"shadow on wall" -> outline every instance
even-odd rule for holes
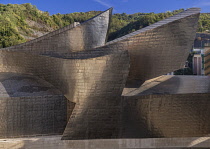
[[[180,90],[180,87],[184,87],[182,86],[183,84],[181,83],[183,83],[179,77],[172,76],[174,77],[168,76],[164,76],[160,78],[151,82],[152,83],[148,83],[148,88],[144,91],[138,94],[139,95],[143,95],[160,94],[178,94]],[[141,87],[144,88],[144,86]]]
[[[132,100],[132,102],[127,101],[130,99],[123,99],[123,105],[122,110],[123,108],[122,117],[122,123],[121,138],[156,138],[154,137],[160,138],[161,136],[163,137],[159,132],[155,132],[153,128],[153,124],[150,123],[147,117],[143,117],[142,111],[140,110],[138,110],[138,99],[134,100]]]
[[[27,75],[15,73],[0,73],[1,91],[2,97],[1,95],[0,101],[1,105],[0,114],[1,123],[0,121],[0,138],[15,137],[19,137],[34,136],[62,134],[66,126],[67,120],[67,112],[70,116],[74,106],[73,102],[68,102],[68,112],[66,105],[67,99],[56,89],[53,86],[39,78],[31,75]]]
[[[177,93],[181,84],[181,80],[178,78],[174,78],[174,76],[167,75],[169,76],[162,76],[152,79],[146,81],[139,87],[128,88],[124,88],[122,96],[138,96],[143,95],[160,94],[170,94]],[[173,84],[170,84],[171,83]]]
[[[62,139],[72,139],[76,140],[81,139],[119,138],[120,123],[121,105],[121,95],[126,79],[128,72],[128,68],[129,64],[127,55],[127,51],[119,51],[119,53],[115,53],[95,59],[91,60],[90,61],[96,60],[94,64],[91,65],[90,69],[92,72],[88,73],[88,70],[85,71],[86,80],[84,80],[86,85],[88,85],[88,88],[84,88],[81,92],[87,92],[86,96],[81,96],[79,101],[76,105],[72,115],[67,126]],[[88,60],[87,59],[86,63],[90,62]],[[119,67],[120,64],[123,67]],[[83,125],[77,125],[82,124]]]

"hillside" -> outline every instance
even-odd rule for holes
[[[100,13],[100,11],[81,12],[77,12],[68,14],[59,14],[51,15],[47,12],[44,12],[37,9],[36,6],[27,3],[22,5],[14,4],[9,4],[5,5],[0,3],[0,48],[14,45],[36,38],[54,30],[59,28],[70,24],[74,22],[82,22]],[[183,11],[183,9],[179,9],[181,10],[176,10],[172,12],[158,13],[159,14],[151,13],[137,13],[129,15],[125,13],[119,14],[113,14],[112,21],[110,27],[110,32],[108,40],[112,40],[119,37],[154,23],[158,21]],[[209,32],[210,28],[210,14],[201,14],[199,23],[198,32]]]

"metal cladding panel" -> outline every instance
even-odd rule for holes
[[[210,76],[206,76],[180,75],[162,75],[162,76],[149,80],[148,80],[138,88],[128,89],[129,88],[124,88],[124,92],[123,92],[122,96],[138,96],[145,95],[164,94],[185,94],[196,93],[200,94],[205,93],[210,93]]]
[[[210,49],[205,51],[204,64],[204,71],[205,75],[208,75],[209,77],[210,73]]]
[[[1,72],[10,72],[28,74],[32,74],[41,78],[45,80],[53,85],[57,88],[71,101],[76,102],[76,103],[90,95],[92,93],[97,94],[109,95],[106,93],[112,93],[115,89],[120,92],[118,94],[119,97],[122,93],[129,69],[129,57],[127,51],[106,49],[100,48],[102,49],[96,49],[92,51],[87,51],[82,53],[72,54],[68,54],[68,59],[36,55],[21,52],[5,51],[0,51],[0,60],[1,64],[0,66]],[[110,85],[114,85],[113,87]]]
[[[67,99],[55,88],[51,85],[45,81],[39,78],[32,75],[28,75],[17,73],[2,73],[1,71],[0,76],[0,120],[0,138],[17,137],[34,136],[54,134],[62,134],[64,130],[67,123],[67,114],[66,107]],[[70,102],[69,105],[73,105]],[[71,108],[69,106],[69,111]]]
[[[121,102],[120,98],[129,72],[129,59],[128,52],[126,51],[114,49],[107,49],[105,47],[90,51],[74,54],[69,54],[68,59],[36,55],[34,55],[27,53],[7,51],[0,51],[0,59],[3,63],[0,67],[1,71],[8,72],[29,73],[44,79],[59,89],[67,98],[67,99],[76,103],[75,107],[66,128],[64,135],[64,139],[74,139],[109,138],[111,137],[118,138],[118,127],[120,124],[120,116]]]
[[[172,95],[153,95],[130,97],[124,97],[123,102],[123,109],[122,138],[161,138],[165,137],[169,138],[174,137],[200,137],[205,136],[210,134],[210,124],[209,120],[210,112],[210,94],[176,94]]]
[[[187,59],[188,55],[193,43],[196,32],[199,16],[199,9],[188,9],[188,10],[164,20],[125,36],[110,42],[106,45],[117,45],[122,47],[122,49],[129,51],[131,67],[130,68],[128,80],[139,80],[143,81],[174,71],[183,67]]]
[[[128,55],[127,51],[122,51],[112,50],[116,52],[102,57],[98,57],[94,60],[85,60],[86,65],[89,65],[89,70],[83,70],[85,74],[85,78],[78,75],[76,76],[82,78],[77,80],[83,81],[81,83],[87,84],[83,89],[82,84],[75,89],[75,91],[84,92],[77,96],[77,102],[69,121],[64,132],[62,139],[85,139],[108,138],[119,138],[119,132],[121,109],[121,97],[122,91],[125,85],[126,79],[128,74],[129,62]],[[79,63],[81,68],[85,64]]]
[[[59,54],[63,53],[78,52],[78,51],[91,50],[96,47],[102,46],[105,44],[109,27],[110,19],[112,11],[112,7],[102,13],[80,24],[75,25],[73,24],[52,32],[43,36],[25,43],[18,45],[6,48],[0,49],[2,50],[21,51],[28,52],[36,54],[42,54],[59,53]]]
[[[195,102],[195,106],[200,99],[200,96],[196,94],[192,101],[189,95],[149,96],[144,99],[137,97],[133,99],[129,97],[121,97],[127,78],[131,80],[145,80],[180,68],[184,63],[190,49],[192,45],[199,15],[199,9],[190,9],[180,14],[118,39],[103,46],[109,24],[109,18],[111,10],[109,9],[103,13],[70,30],[64,28],[39,39],[20,45],[0,50],[0,68],[1,72],[10,72],[31,74],[40,77],[53,85],[61,91],[69,101],[75,102],[76,104],[65,130],[62,139],[87,139],[110,138],[116,138],[128,136],[132,127],[126,127],[134,125],[128,122],[129,115],[135,124],[136,131],[133,136],[141,137],[142,136],[149,137],[161,135],[165,137],[176,136],[178,133],[176,125],[172,131],[160,123],[168,120],[164,117],[173,117],[177,120],[177,124],[182,125],[178,123],[183,109],[185,105],[191,107],[190,103]],[[190,118],[183,122],[186,124],[192,120],[196,124],[191,126],[197,128],[199,119],[197,116],[194,120]],[[209,95],[201,95],[203,102],[207,105]],[[187,133],[181,133],[186,136],[192,134],[189,128]],[[177,101],[177,106],[173,107],[171,103],[175,101]],[[190,117],[192,112],[184,111]],[[142,125],[148,127],[148,131],[143,129]],[[138,130],[146,131],[145,135]],[[198,113],[203,105],[199,105]],[[169,104],[174,110],[170,111]],[[171,115],[166,115],[168,110]],[[164,107],[165,102],[169,105]],[[150,115],[154,111],[154,116]],[[146,135],[151,133],[155,135]],[[122,124],[123,120],[127,121]]]
[[[0,120],[1,118],[0,125],[0,138],[19,137],[33,136],[48,135],[55,135],[62,134],[65,128],[67,122],[67,118],[66,103],[67,101],[65,97],[61,95],[55,95],[51,96],[47,95],[48,96],[37,96],[15,97],[0,97]]]

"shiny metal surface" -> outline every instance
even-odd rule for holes
[[[61,91],[67,99],[76,103],[75,107],[66,128],[64,132],[64,139],[101,138],[118,137],[118,127],[120,124],[120,106],[121,96],[129,70],[129,57],[127,51],[117,50],[116,49],[112,50],[104,48],[100,48],[92,51],[87,51],[82,53],[70,54],[65,59],[46,56],[33,55],[28,53],[5,51],[0,51],[1,61],[6,63],[0,67],[1,71],[8,72],[29,73],[39,77],[49,82]],[[104,120],[108,122],[103,126]],[[17,56],[20,59],[16,59]],[[78,128],[78,124],[80,124]]]
[[[25,43],[6,48],[0,49],[1,50],[19,51],[28,52],[35,54],[44,54],[57,53],[61,54],[61,53],[65,54],[66,53],[82,51],[86,50],[90,50],[96,47],[102,46],[105,44],[109,27],[110,19],[112,11],[112,8],[109,9],[94,17],[80,24],[78,23],[71,24],[62,28],[47,34],[43,36]]]
[[[116,138],[128,136],[124,131],[124,114],[126,118],[124,104],[131,100],[121,96],[127,80],[137,80],[146,81],[144,80],[181,68],[186,59],[194,39],[199,13],[199,9],[193,8],[150,26],[108,43],[104,46],[109,23],[110,9],[86,22],[71,29],[67,27],[33,41],[23,44],[3,49],[0,50],[0,72],[9,72],[34,75],[48,82],[62,92],[68,100],[76,104],[72,113],[64,132],[62,139],[87,139],[110,138]],[[170,96],[168,96],[167,100],[170,100]],[[128,123],[126,130],[130,125]],[[136,106],[134,109],[140,108]]]
[[[204,62],[204,74],[209,76],[210,74],[210,49],[209,49],[205,51]]]
[[[48,134],[61,135],[65,128],[67,121],[67,113],[66,109],[67,104],[67,100],[60,91],[50,84],[42,79],[33,75],[24,74],[16,73],[7,73],[1,72],[0,75],[0,134],[0,138],[5,138],[24,137],[33,136],[50,135]]]
[[[102,57],[98,57],[94,60],[89,61],[85,60],[85,63],[89,62],[89,70],[84,71],[85,75],[84,82],[86,86],[75,88],[74,92],[78,90],[81,92],[79,96],[75,95],[77,100],[75,107],[68,123],[64,132],[62,139],[85,139],[108,138],[119,138],[119,132],[121,109],[121,96],[129,70],[129,59],[127,51],[113,49],[113,53],[111,54],[108,49],[104,49],[103,52],[108,52],[110,53]],[[80,80],[83,81],[82,77]]]
[[[121,138],[161,138],[184,137],[197,137],[208,136],[210,133],[210,124],[209,120],[210,112],[210,93],[205,93],[199,94],[193,93],[195,94],[180,94],[156,95],[134,96],[128,96],[124,97],[123,102],[123,110],[122,134]]]
[[[80,53],[65,55],[65,58],[59,57],[60,58],[54,57],[44,56],[29,54],[30,53],[7,51],[0,51],[0,61],[1,63],[0,68],[1,72],[10,72],[28,74],[32,74],[41,78],[47,81],[53,85],[57,88],[71,101],[77,103],[84,98],[87,98],[92,92],[95,94],[107,94],[109,92],[104,89],[106,84],[110,86],[111,89],[105,88],[112,91],[110,84],[105,82],[111,82],[117,85],[115,90],[121,90],[124,88],[119,88],[119,85],[122,85],[126,79],[126,73],[128,73],[129,59],[127,51],[117,50],[112,50],[104,48],[99,49],[95,49],[92,51],[88,51]],[[119,76],[119,78],[112,82],[110,79],[115,76]],[[98,88],[99,84],[104,82],[104,87]],[[117,65],[110,66],[114,61]],[[110,69],[114,72],[109,71],[106,69]],[[119,67],[122,64],[123,68]],[[114,74],[115,70],[117,74]],[[120,91],[119,95],[122,95]]]
[[[199,14],[200,9],[196,8],[192,8],[166,19],[158,22],[147,27],[139,30],[120,38],[107,43],[110,46],[114,45],[120,48],[125,49],[129,51],[130,59],[131,66],[130,67],[129,75],[127,84],[133,81],[136,82],[138,79],[141,83],[149,79],[172,72],[179,69],[183,67],[187,58],[189,54],[189,51],[192,47],[196,32],[198,22]]]
[[[205,136],[210,134],[210,125],[209,121],[210,111],[209,109],[210,105],[210,76],[186,76],[180,75],[176,76],[170,75],[165,75],[157,78],[146,81],[142,86],[133,90],[129,92],[123,96],[123,107],[122,138],[157,138],[188,137],[200,137]]]
[[[148,80],[138,88],[132,88],[134,89],[128,88],[124,88],[124,90],[122,96],[136,96],[143,95],[168,94],[188,94],[195,93],[199,94],[206,93],[210,93],[210,76],[205,76],[177,75],[164,75]]]

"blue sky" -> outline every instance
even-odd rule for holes
[[[93,10],[98,10],[102,11],[105,10],[110,7],[114,7],[114,13],[121,13],[125,12],[126,13],[131,14],[139,12],[154,12],[156,13],[161,12],[170,11],[182,8],[198,7],[202,8],[202,12],[209,12],[210,14],[210,0],[0,0],[0,3],[7,4],[9,3],[14,4],[30,3],[37,6],[38,8],[39,9],[43,11],[47,11],[51,14],[61,13],[62,14],[76,12],[85,12]]]

